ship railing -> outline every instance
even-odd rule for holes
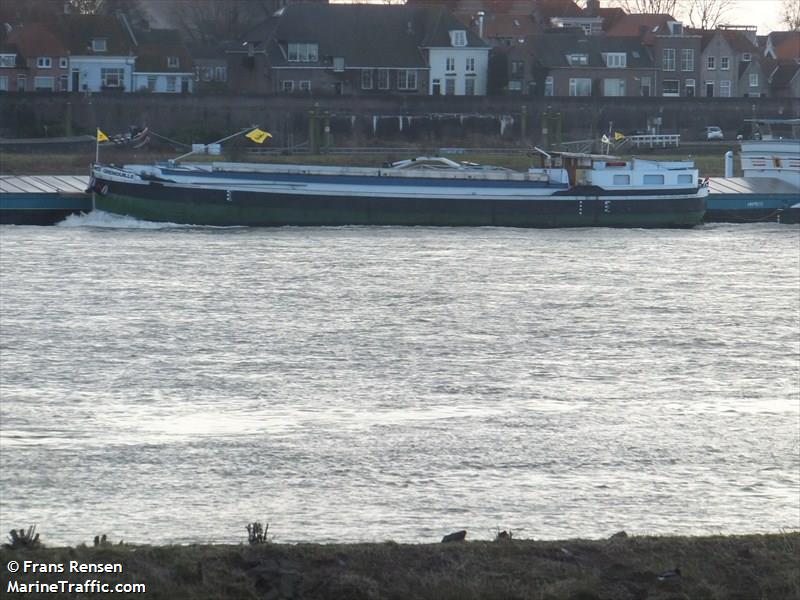
[[[653,148],[656,147],[678,147],[680,144],[680,134],[665,134],[651,135],[635,135],[627,136],[627,138],[631,144],[638,148],[645,147]]]

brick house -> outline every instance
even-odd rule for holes
[[[636,37],[609,37],[570,32],[541,34],[531,40],[533,64],[531,71],[533,94],[541,96],[644,96],[652,95],[657,73],[650,50]]]
[[[702,43],[701,72],[702,90],[700,95],[704,97],[758,97],[767,94],[769,73],[762,68],[756,36],[756,26],[724,26],[712,31],[702,32]]]
[[[16,47],[19,52],[16,57],[16,70],[7,83],[6,89],[16,91],[69,91],[69,51],[59,36],[48,23],[35,22],[22,24],[10,31],[6,42]]]
[[[134,34],[137,53],[133,75],[133,90],[155,93],[189,93],[193,91],[195,80],[194,63],[177,30],[170,29],[152,29]]]
[[[371,94],[424,95],[431,94],[482,95],[486,93],[486,77],[489,47],[444,9],[415,6],[291,4],[247,36],[239,49],[232,52],[235,57],[231,62],[232,87],[245,91],[287,94]]]
[[[16,44],[2,42],[0,45],[0,92],[18,91],[18,84],[21,76],[23,82],[27,82],[28,70],[25,64],[25,60]],[[24,87],[20,91],[24,91]]]

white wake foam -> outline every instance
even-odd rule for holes
[[[94,210],[88,213],[84,213],[69,215],[66,219],[58,223],[57,226],[66,227],[92,227],[116,229],[150,229],[154,230],[161,229],[188,228],[194,226],[173,223],[169,222],[156,222],[140,220],[130,216],[123,216],[98,210]]]

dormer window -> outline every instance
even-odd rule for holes
[[[92,50],[95,52],[107,52],[107,40],[104,38],[94,38],[91,42],[92,46]]]
[[[742,62],[751,62],[752,58],[751,53],[743,53],[742,58]]]
[[[603,55],[607,67],[612,68],[625,68],[627,65],[627,57],[626,53],[606,53]]]
[[[467,36],[465,30],[450,30],[451,45],[454,47],[463,47],[467,45]]]
[[[683,28],[682,23],[673,21],[669,22],[670,34],[674,36],[683,36]]]
[[[290,62],[318,62],[318,44],[314,43],[289,43],[287,50],[287,60]]]
[[[179,57],[175,56],[168,56],[167,59],[167,64],[168,68],[179,68],[180,64],[179,61]]]
[[[567,59],[568,63],[572,66],[581,65],[588,65],[588,54],[571,54],[567,55]]]
[[[0,54],[0,68],[16,68],[16,54]]]

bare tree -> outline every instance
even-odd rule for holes
[[[616,0],[616,4],[629,13],[669,14],[672,15],[682,2],[678,0]]]
[[[795,0],[783,0],[781,15],[781,24],[785,25],[789,31],[800,31],[800,4]]]
[[[738,0],[690,0],[687,16],[692,27],[705,30],[711,30],[724,23],[727,13],[736,6]]]
[[[170,4],[170,18],[187,38],[197,41],[222,40],[228,40],[237,39],[254,26],[263,21],[271,14],[271,3],[251,0],[181,0]]]

